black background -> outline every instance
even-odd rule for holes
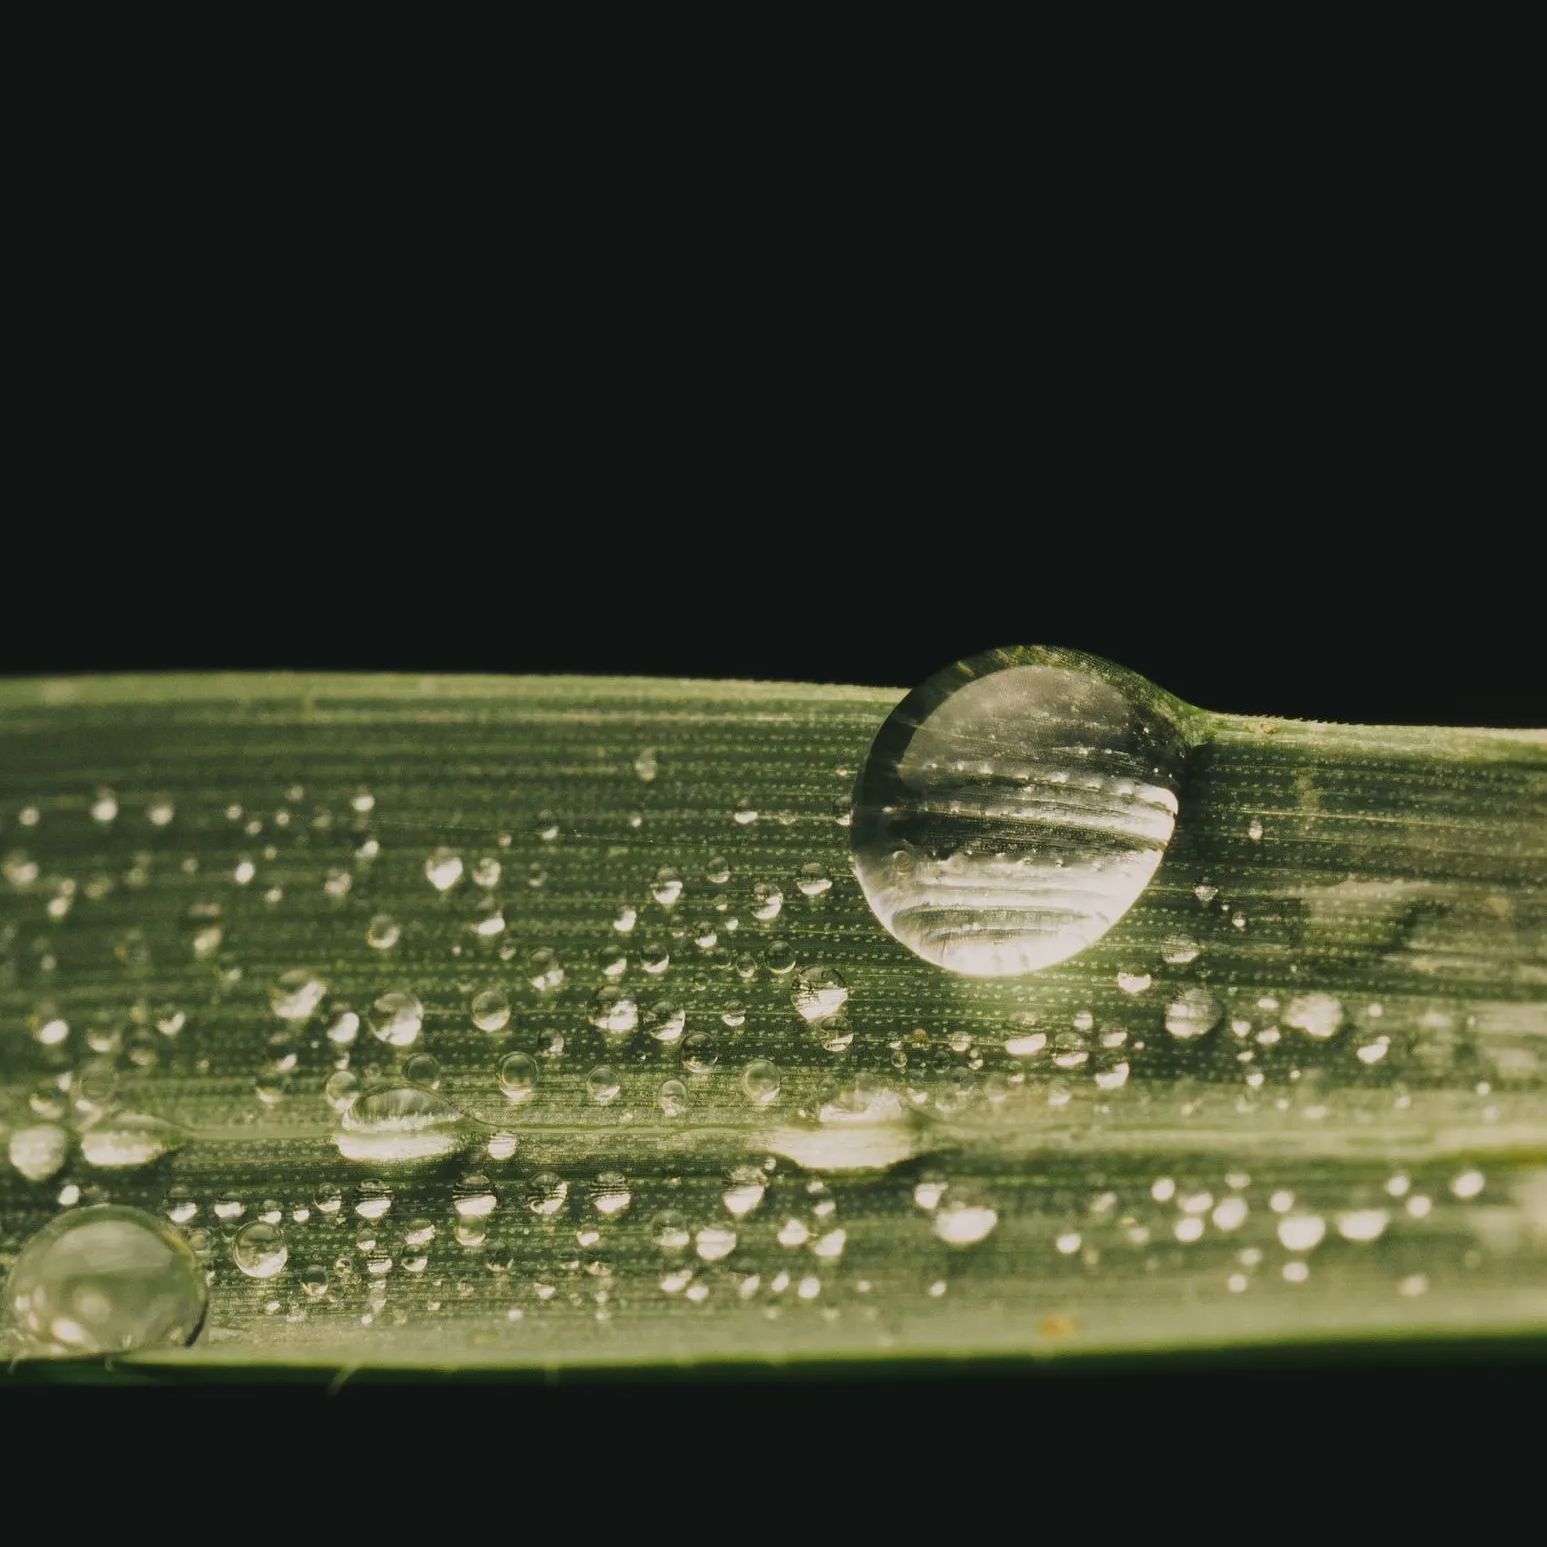
[[[996,644],[1061,643],[1109,657],[1210,709],[1361,721],[1544,725],[1538,302],[1530,206],[1493,138],[1462,147],[1446,114],[1408,109],[1339,125],[1291,98],[1242,134],[1239,109],[1196,121],[1183,101],[1115,129],[1097,112],[1060,135],[1002,134],[987,105],[948,144],[901,112],[854,133],[797,135],[786,112],[720,146],[717,121],[667,110],[481,141],[482,97],[436,134],[402,87],[371,111],[297,122],[293,98],[176,110],[142,92],[119,115],[61,115],[26,154],[16,191],[8,499],[0,556],[0,672],[274,669],[632,673],[915,684],[946,662]],[[82,1400],[107,1432],[220,1478],[249,1421],[271,1436],[281,1485],[289,1442],[388,1499],[400,1440],[443,1489],[558,1470],[592,1493],[633,1459],[659,1489],[664,1446],[690,1513],[696,1483],[750,1477],[746,1508],[809,1461],[813,1489],[878,1443],[927,1491],[952,1487],[953,1446],[980,1473],[1131,1477],[1136,1458],[1252,1485],[1331,1483],[1335,1454],[1381,1457],[1383,1483],[1504,1438],[1514,1404],[1540,1399],[1540,1366],[1505,1352],[1418,1366],[1396,1354],[1206,1376],[1122,1370],[1091,1378],[498,1390],[120,1394],[9,1392],[51,1436],[76,1434]]]

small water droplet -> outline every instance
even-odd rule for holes
[[[755,1105],[764,1106],[771,1104],[778,1096],[781,1085],[781,1074],[776,1064],[766,1059],[758,1059],[749,1063],[742,1072],[741,1081],[743,1092]]]
[[[794,1006],[803,1019],[813,1024],[822,1022],[838,1014],[843,1008],[849,996],[848,985],[836,971],[824,966],[810,966],[800,971],[796,978],[792,992]]]
[[[1336,1034],[1343,1022],[1343,1006],[1339,999],[1328,993],[1309,993],[1291,998],[1283,1012],[1283,1022],[1317,1040],[1328,1040]]]
[[[620,1081],[616,1070],[609,1065],[598,1065],[592,1069],[587,1077],[586,1085],[588,1094],[593,1102],[599,1105],[607,1105],[615,1101],[620,1093]]]
[[[685,1012],[677,1002],[667,999],[656,1001],[647,1010],[645,1016],[645,1029],[658,1041],[668,1044],[676,1042],[682,1035],[685,1025]]]
[[[70,1140],[67,1131],[51,1123],[24,1126],[14,1131],[9,1138],[8,1152],[11,1163],[22,1176],[33,1182],[42,1182],[54,1176],[63,1166],[69,1154]]]
[[[475,995],[471,1005],[472,1020],[477,1027],[486,1032],[495,1033],[504,1029],[509,1022],[511,1011],[509,999],[505,992],[497,988],[488,988]]]
[[[538,1076],[537,1064],[531,1056],[523,1052],[512,1052],[501,1061],[499,1068],[499,1082],[501,1089],[509,1100],[518,1103],[529,1100],[535,1093]]]
[[[706,1074],[713,1070],[718,1061],[718,1050],[713,1040],[706,1032],[693,1032],[683,1039],[681,1056],[684,1067],[691,1073]]]
[[[372,917],[367,927],[367,944],[374,949],[382,951],[390,950],[399,942],[402,932],[400,923],[389,914],[379,913]]]
[[[1282,1245],[1288,1250],[1299,1252],[1310,1251],[1320,1244],[1326,1234],[1326,1221],[1317,1215],[1290,1213],[1280,1218],[1277,1227],[1277,1234]]]
[[[402,991],[390,991],[380,995],[374,1002],[369,1020],[370,1029],[377,1038],[392,1046],[403,1047],[413,1045],[420,1035],[423,1023],[423,1006],[417,997],[411,993]]]
[[[959,1247],[974,1245],[986,1239],[996,1227],[999,1219],[997,1210],[985,1203],[967,1198],[948,1195],[939,1200],[932,1214],[932,1227],[936,1236],[950,1245]]]
[[[556,1214],[563,1208],[568,1196],[568,1183],[553,1173],[541,1173],[531,1179],[526,1192],[526,1203],[531,1212],[541,1217],[550,1217]]]
[[[436,847],[427,858],[424,865],[424,872],[427,879],[437,892],[446,893],[463,878],[464,864],[461,856],[448,847]]]
[[[1181,1040],[1191,1040],[1205,1035],[1217,1025],[1223,1014],[1222,1006],[1212,993],[1198,986],[1184,990],[1169,1003],[1165,1012],[1165,1027],[1171,1035]]]
[[[256,1220],[240,1228],[233,1241],[231,1251],[232,1259],[242,1273],[253,1279],[267,1279],[276,1276],[286,1265],[290,1255],[283,1231],[276,1225],[260,1220]]]
[[[821,863],[813,861],[806,864],[801,867],[797,884],[802,894],[809,898],[822,897],[830,891],[833,883],[830,873]]]
[[[550,992],[562,986],[567,975],[554,949],[539,946],[527,955],[524,966],[526,979],[533,988],[543,993]]]
[[[623,989],[609,986],[599,990],[593,1002],[590,1024],[610,1035],[625,1036],[632,1034],[638,1027],[638,1006],[636,1000]]]
[[[326,993],[326,983],[309,969],[297,968],[283,973],[269,992],[269,1003],[274,1014],[284,1021],[303,1023],[312,1018]]]

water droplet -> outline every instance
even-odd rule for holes
[[[1328,1040],[1336,1034],[1343,1022],[1343,1007],[1340,1000],[1328,993],[1309,993],[1291,998],[1284,1010],[1283,1022],[1318,1040]]]
[[[540,992],[550,992],[562,986],[565,980],[565,971],[555,951],[550,948],[543,947],[532,950],[526,958],[524,968],[527,981]]]
[[[475,1025],[483,1031],[493,1033],[503,1030],[510,1020],[510,1002],[504,991],[497,988],[489,988],[478,993],[472,1001],[471,1012]]]
[[[681,1080],[669,1079],[662,1083],[657,1092],[657,1103],[664,1116],[674,1119],[682,1117],[687,1111],[689,1103],[687,1088]]]
[[[1214,1028],[1222,1017],[1223,1010],[1218,1000],[1207,990],[1194,987],[1183,991],[1168,1004],[1165,1013],[1165,1024],[1167,1031],[1180,1040],[1190,1040],[1203,1036]]]
[[[718,1051],[712,1038],[707,1033],[699,1031],[690,1034],[683,1040],[681,1057],[684,1067],[691,1073],[706,1074],[713,1070],[718,1061]]]
[[[374,949],[385,951],[393,948],[401,937],[401,926],[395,918],[385,913],[379,913],[372,917],[367,928],[367,943]]]
[[[1174,934],[1166,939],[1162,946],[1162,956],[1164,961],[1172,965],[1188,965],[1200,955],[1200,948],[1196,940],[1186,934]]]
[[[383,1181],[373,1179],[362,1182],[357,1189],[354,1211],[363,1220],[376,1221],[390,1213],[395,1200],[393,1190]]]
[[[414,1085],[433,1091],[439,1088],[442,1078],[442,1068],[438,1060],[429,1052],[419,1052],[406,1060],[403,1066],[403,1072],[406,1079]]]
[[[743,1091],[756,1106],[767,1106],[777,1098],[781,1085],[781,1076],[777,1065],[767,1059],[759,1059],[749,1063],[742,1072],[741,1081]]]
[[[269,1001],[272,1012],[282,1020],[303,1023],[314,1015],[326,992],[326,983],[314,973],[303,967],[284,972],[270,991]]]
[[[751,911],[754,918],[762,922],[769,922],[778,917],[783,907],[783,892],[777,885],[767,882],[756,882],[752,888],[751,901]]]
[[[591,1014],[591,1024],[610,1035],[623,1036],[632,1034],[638,1026],[638,1005],[634,998],[624,990],[616,987],[604,987],[595,996]]]
[[[424,875],[437,892],[444,893],[453,887],[462,879],[464,867],[462,857],[450,848],[438,847],[425,859]]]
[[[537,1063],[531,1056],[523,1052],[513,1052],[503,1059],[499,1067],[499,1081],[501,1089],[510,1101],[519,1103],[530,1099],[535,1092],[538,1075]]]
[[[1136,970],[1118,971],[1116,979],[1117,985],[1125,994],[1136,995],[1144,992],[1151,986],[1153,979],[1150,973]]]
[[[483,1220],[494,1212],[497,1202],[496,1194],[487,1177],[481,1174],[475,1173],[464,1177],[457,1183],[453,1193],[453,1209],[461,1220]]]
[[[649,783],[654,781],[658,772],[658,758],[657,749],[653,747],[646,747],[639,752],[634,761],[633,766],[635,774],[642,782]]]
[[[1456,1199],[1467,1200],[1476,1197],[1484,1190],[1485,1179],[1482,1173],[1475,1168],[1465,1170],[1454,1177],[1450,1183],[1450,1190]]]
[[[370,1029],[377,1038],[391,1046],[401,1047],[410,1046],[418,1040],[423,1024],[423,1006],[417,997],[411,993],[400,991],[388,991],[375,1000],[369,1020]]]
[[[99,1169],[127,1169],[150,1164],[186,1142],[188,1134],[177,1125],[149,1114],[122,1111],[102,1115],[83,1129],[80,1140],[81,1153],[87,1164]]]
[[[799,971],[792,992],[794,1006],[803,1019],[814,1024],[827,1020],[841,1011],[849,996],[848,986],[841,976],[830,967],[812,966]]]
[[[1299,1252],[1310,1251],[1320,1244],[1326,1233],[1326,1221],[1319,1216],[1308,1214],[1287,1214],[1278,1221],[1277,1232],[1281,1244],[1288,1250]]]
[[[592,1101],[599,1105],[607,1105],[615,1101],[620,1093],[620,1081],[616,1070],[609,1065],[598,1065],[591,1070],[587,1078],[587,1091]]]
[[[669,1044],[677,1041],[682,1035],[685,1024],[685,1013],[681,1006],[672,1000],[663,999],[650,1006],[645,1015],[645,1029],[658,1041]]]
[[[801,867],[797,884],[802,894],[809,898],[818,898],[830,892],[833,883],[830,873],[821,863],[813,861],[806,864]]]
[[[465,1118],[458,1108],[436,1091],[406,1084],[378,1087],[356,1097],[345,1110],[335,1142],[340,1154],[351,1161],[387,1164],[431,1161],[453,1154],[467,1145],[469,1134]]]
[[[1389,1212],[1381,1207],[1342,1212],[1337,1216],[1336,1223],[1338,1234],[1349,1242],[1364,1243],[1376,1240],[1383,1234],[1389,1222]]]
[[[257,1219],[241,1228],[233,1240],[231,1251],[232,1259],[241,1272],[250,1278],[259,1279],[272,1278],[282,1271],[288,1261],[289,1251],[283,1231],[276,1225]]]
[[[710,1225],[697,1230],[694,1239],[695,1251],[703,1262],[715,1262],[723,1260],[734,1250],[738,1242],[737,1232],[728,1226]]]
[[[682,893],[683,885],[680,873],[674,867],[664,866],[657,871],[651,886],[651,893],[655,901],[663,907],[669,908],[675,905]]]
[[[60,1354],[104,1354],[189,1344],[196,1336],[204,1319],[207,1292],[203,1271],[185,1240],[156,1217],[127,1207],[105,1205],[69,1211],[42,1227],[21,1249],[7,1283],[7,1298],[18,1332],[39,1351]]]
[[[526,1192],[526,1203],[531,1212],[542,1217],[550,1217],[562,1210],[568,1195],[568,1184],[561,1178],[551,1173],[540,1173],[531,1179]]]
[[[738,1219],[749,1215],[759,1207],[766,1193],[766,1177],[761,1167],[754,1165],[742,1165],[734,1169],[722,1194],[722,1201],[728,1212]]]
[[[10,1161],[17,1171],[30,1182],[42,1182],[54,1176],[63,1166],[69,1154],[70,1140],[67,1131],[51,1122],[21,1127],[11,1134],[8,1147]]]
[[[1264,832],[1264,827],[1260,818],[1253,817],[1250,822],[1247,830],[1248,838],[1254,842],[1261,842]]]
[[[858,879],[877,918],[904,945],[928,961],[969,976],[1026,974],[1070,958],[1106,933],[1137,900],[1159,865],[1175,825],[1184,746],[1180,730],[1157,690],[1132,674],[1089,657],[1046,649],[1017,649],[983,654],[939,672],[898,704],[875,739],[857,785],[851,838]]]
[[[991,1234],[997,1225],[999,1216],[996,1210],[987,1204],[947,1194],[935,1207],[932,1218],[935,1236],[953,1246],[968,1246],[981,1242]]]

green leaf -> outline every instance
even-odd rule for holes
[[[5,1265],[61,1210],[102,1201],[151,1212],[190,1240],[208,1277],[208,1317],[189,1348],[146,1347],[119,1362],[132,1370],[560,1369],[1100,1357],[1294,1345],[1540,1339],[1547,1321],[1547,741],[1543,732],[1344,727],[1210,715],[1154,697],[1187,735],[1176,831],[1135,906],[1085,950],[1025,977],[972,979],[920,960],[878,923],[850,868],[849,808],[857,774],[899,694],[860,688],[651,680],[200,676],[0,684],[0,1067],[10,1160],[0,1182]]]

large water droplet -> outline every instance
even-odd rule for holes
[[[121,1111],[99,1116],[82,1131],[80,1142],[81,1153],[87,1164],[100,1169],[127,1169],[149,1164],[186,1142],[189,1134],[177,1125],[150,1114]]]
[[[204,1276],[195,1255],[181,1236],[153,1216],[131,1208],[107,1205],[70,1211],[45,1224],[23,1247],[8,1281],[7,1298],[19,1333],[40,1351],[58,1354],[100,1354],[188,1344],[196,1335],[204,1319],[207,1292]]]
[[[472,1130],[460,1110],[449,1100],[435,1091],[404,1085],[374,1089],[357,1096],[344,1113],[335,1141],[340,1154],[353,1161],[384,1163],[414,1163],[441,1159],[466,1147]]]
[[[1103,936],[1137,900],[1157,869],[1174,828],[1186,745],[1176,706],[1136,674],[1075,652],[1029,648],[987,652],[939,672],[900,702],[878,733],[857,783],[851,838],[856,871],[870,906],[887,929],[914,953],[955,973],[994,977],[1029,973],[1067,959]]]

